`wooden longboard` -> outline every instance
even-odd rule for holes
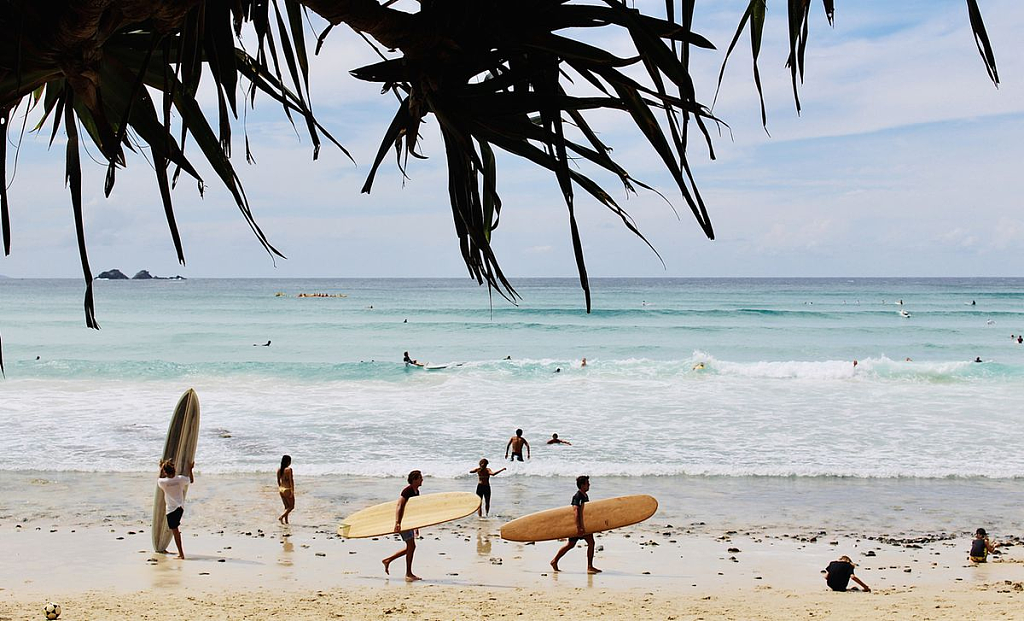
[[[190,388],[182,396],[175,407],[169,427],[161,460],[172,459],[179,475],[188,473],[188,465],[194,461],[199,436],[200,410],[198,397],[194,390]],[[166,524],[166,506],[163,492],[158,486],[155,493],[153,511],[152,544],[155,552],[165,552],[173,535]]]
[[[400,531],[422,528],[465,517],[477,511],[480,506],[480,497],[468,492],[447,492],[422,495],[410,498],[406,504]],[[344,520],[338,528],[338,535],[348,538],[359,538],[379,536],[395,533],[395,518],[398,500],[395,500],[373,506],[354,513]]]
[[[583,516],[585,534],[592,534],[638,523],[649,518],[657,511],[658,501],[650,495],[631,495],[589,502],[584,505]],[[553,540],[578,536],[574,507],[566,506],[531,514],[511,521],[501,526],[501,537],[506,540],[527,542]]]

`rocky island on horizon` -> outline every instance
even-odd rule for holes
[[[118,269],[112,269],[100,273],[95,279],[114,280],[149,280],[153,279],[162,280],[185,280],[186,278],[180,275],[165,277],[153,276],[146,270],[141,270],[130,278]]]

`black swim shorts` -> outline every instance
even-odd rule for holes
[[[517,460],[521,462],[524,461],[523,456],[521,452],[513,452],[510,461],[513,461]]]
[[[183,507],[179,507],[166,515],[167,524],[169,529],[174,530],[179,528],[180,522],[183,515]]]
[[[478,483],[475,494],[489,501],[491,494],[491,490],[489,484]]]

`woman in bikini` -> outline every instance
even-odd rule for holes
[[[504,467],[496,471],[491,471],[488,467],[488,459],[481,459],[479,463],[479,467],[472,470],[469,472],[478,474],[478,484],[476,489],[476,493],[482,500],[482,504],[478,511],[478,516],[483,517],[485,513],[489,515],[489,509],[491,493],[489,482],[490,477],[498,474],[506,469]]]
[[[288,455],[284,455],[281,461],[281,465],[277,472],[277,480],[279,491],[285,510],[283,514],[277,519],[283,524],[289,524],[288,516],[295,506],[294,483],[292,470],[290,466],[292,458]]]

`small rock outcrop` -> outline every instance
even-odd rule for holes
[[[125,280],[129,278],[118,269],[115,269],[102,272],[96,277],[97,279],[116,280]]]
[[[154,277],[146,270],[141,270],[135,274],[131,279],[153,279]]]

